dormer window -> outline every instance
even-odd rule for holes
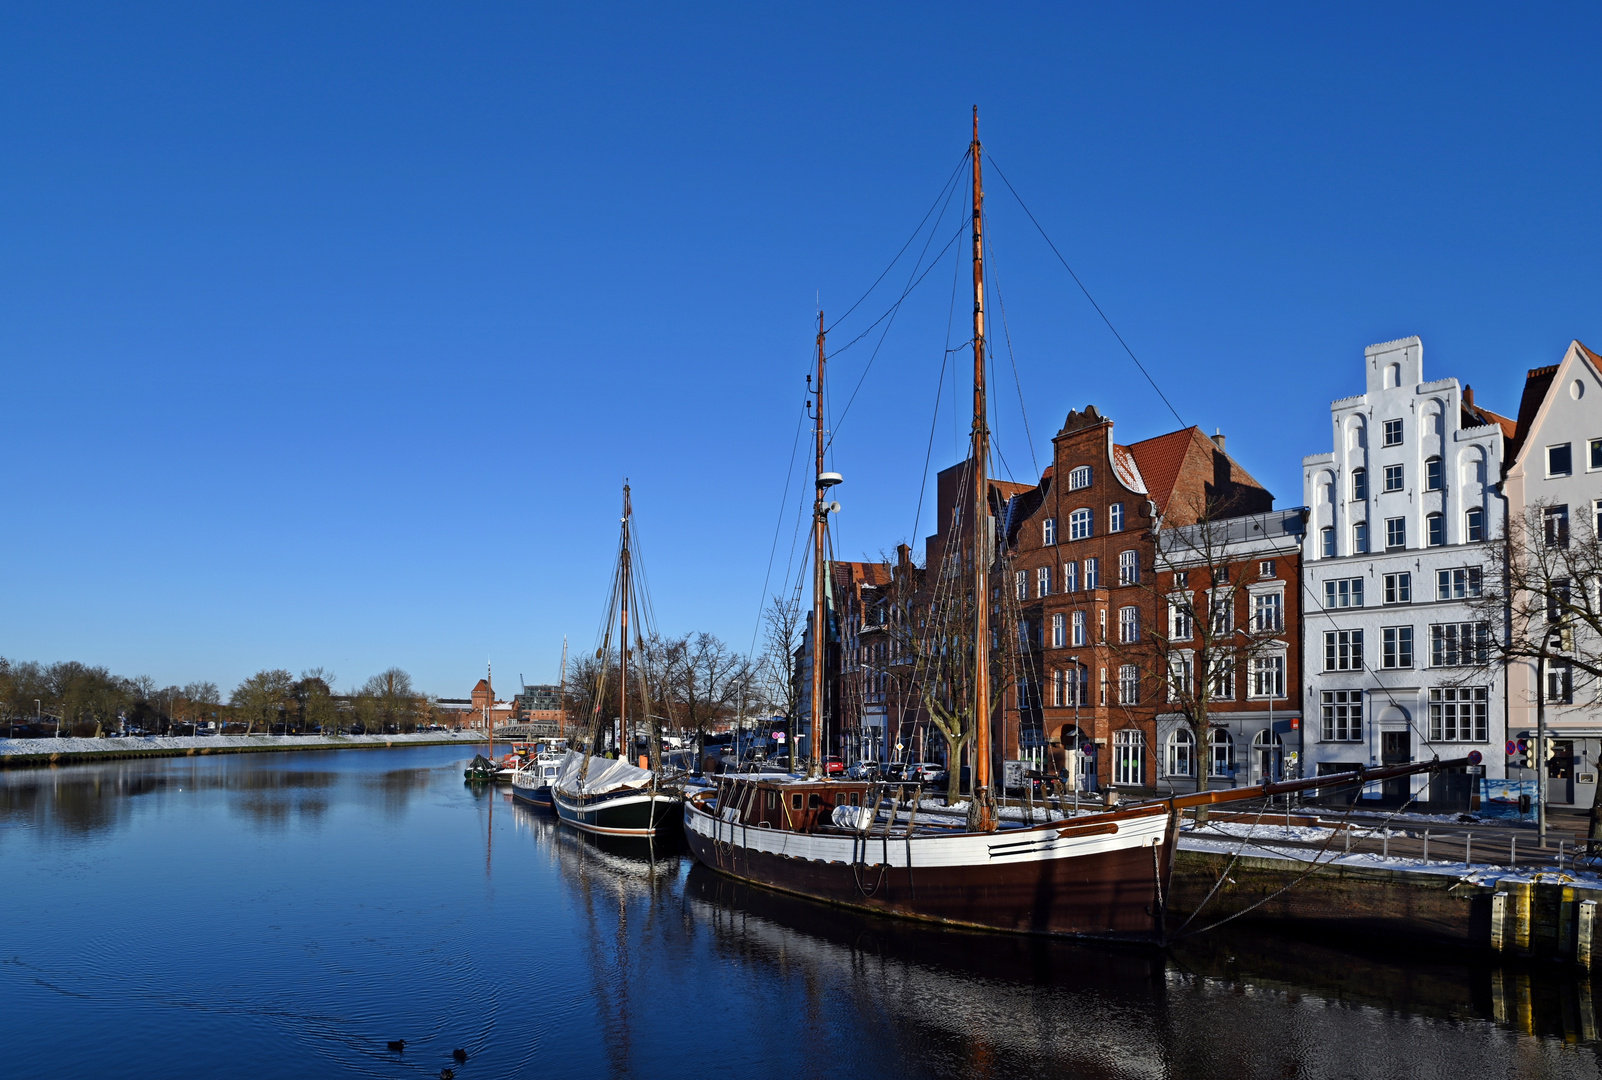
[[[1089,466],[1080,466],[1071,470],[1069,474],[1069,491],[1075,491],[1091,487],[1091,470]]]

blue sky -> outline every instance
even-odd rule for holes
[[[1187,422],[1215,430],[1285,506],[1300,504],[1300,456],[1327,449],[1328,402],[1360,391],[1363,346],[1415,333],[1424,337],[1426,374],[1473,383],[1482,405],[1513,412],[1525,368],[1557,361],[1570,338],[1599,343],[1599,97],[1589,74],[1598,9],[1457,7],[812,5],[56,5],[0,11],[0,365],[9,514],[0,536],[0,656],[91,661],[167,683],[207,678],[229,688],[258,667],[331,667],[345,686],[397,664],[436,694],[462,695],[492,659],[500,686],[555,678],[563,637],[592,648],[613,554],[622,481],[632,482],[658,626],[750,643],[778,526],[776,591],[791,548],[797,488],[778,522],[819,304],[843,314],[902,246],[964,152],[973,103],[991,153]],[[1009,473],[1030,476],[1069,408],[1097,404],[1127,443],[1178,426],[994,175],[987,202],[1000,294],[994,424]],[[876,333],[833,361],[834,408],[862,381],[834,441],[841,557],[873,556],[912,536],[933,422],[933,471],[960,457],[964,393],[933,416],[943,348],[967,338],[964,302],[950,299],[960,242],[903,305],[865,377]],[[890,307],[906,264],[832,333],[839,347]]]

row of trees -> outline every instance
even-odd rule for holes
[[[161,687],[149,676],[123,677],[104,668],[71,661],[49,664],[0,658],[0,723],[10,729],[31,724],[40,732],[94,737],[126,727],[159,733],[206,722],[241,725],[246,732],[281,730],[300,731],[359,726],[371,731],[406,731],[445,719],[432,698],[417,691],[407,672],[395,667],[374,676],[344,695],[334,692],[334,673],[318,667],[303,672],[298,679],[285,669],[265,669],[243,680],[225,699],[215,683],[204,681]]]

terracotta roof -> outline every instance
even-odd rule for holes
[[[481,678],[474,686],[474,691],[475,693],[481,690],[489,691],[490,687],[486,679]]]
[[[1516,425],[1513,433],[1504,435],[1509,444],[1504,448],[1503,462],[1505,470],[1516,459],[1526,435],[1530,429],[1560,365],[1550,365],[1529,370],[1521,397]]]
[[[1165,508],[1187,454],[1197,438],[1204,440],[1209,448],[1214,448],[1212,443],[1198,427],[1193,426],[1135,443],[1125,448],[1134,458],[1148,489],[1148,493],[1161,511]]]

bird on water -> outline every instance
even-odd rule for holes
[[[466,1050],[462,1048],[457,1048],[453,1050],[452,1055],[457,1064],[464,1064],[468,1059],[468,1054]]]
[[[389,1050],[397,1053],[405,1051],[405,1039],[388,1041],[387,1046]]]
[[[439,1074],[440,1080],[454,1080],[455,1074],[453,1069],[446,1067],[447,1068],[442,1068]]]

